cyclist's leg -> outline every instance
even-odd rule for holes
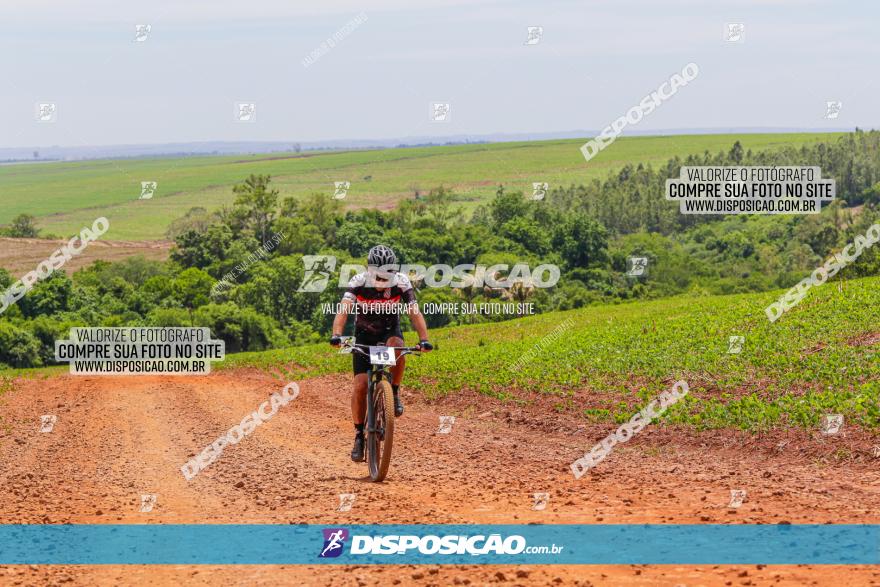
[[[353,421],[356,426],[364,423],[366,414],[366,395],[368,384],[367,372],[369,371],[370,363],[369,358],[358,352],[352,352],[353,376],[353,390],[351,402],[352,414]],[[357,331],[355,333],[355,342],[358,344],[372,345],[377,344],[376,336]]]
[[[364,424],[366,413],[366,395],[368,384],[367,373],[360,373],[354,375],[353,382],[353,390],[351,402],[352,416],[355,426]]]
[[[353,420],[356,431],[354,442],[350,455],[352,460],[356,462],[363,462],[365,455],[365,441],[364,426],[366,407],[367,375],[365,373],[355,374],[353,381],[353,390],[351,403]]]
[[[395,415],[399,417],[404,413],[404,407],[399,394],[399,386],[402,381],[405,369],[405,357],[400,356],[400,351],[396,351],[396,364],[391,368],[392,380],[392,385]],[[386,346],[400,347],[404,345],[403,337],[398,328],[387,340]]]
[[[353,385],[351,403],[352,417],[356,431],[354,443],[351,453],[352,461],[359,462],[364,460],[364,424],[366,412],[366,395],[368,384],[367,372],[369,368],[369,360],[359,353],[353,351]]]
[[[390,370],[392,374],[392,385],[399,386],[402,381],[405,369],[405,357],[400,357],[400,351],[396,351],[397,354],[396,363]],[[402,347],[404,344],[403,338],[397,334],[387,339],[386,345],[390,347]]]

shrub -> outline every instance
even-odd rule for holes
[[[257,351],[286,346],[289,342],[274,320],[266,316],[261,315],[251,308],[241,308],[231,302],[221,304],[209,304],[198,308],[195,312],[194,322],[196,326],[209,327],[214,338],[219,338],[225,340],[227,353],[245,351]]]
[[[6,322],[0,322],[0,362],[4,363],[13,367],[33,367],[42,365],[40,342],[35,336],[25,330]]]

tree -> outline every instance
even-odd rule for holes
[[[297,215],[299,208],[299,204],[298,200],[293,197],[287,197],[282,200],[280,212],[280,217],[293,217]]]
[[[40,347],[40,362],[45,365],[55,363],[55,340],[68,340],[71,327],[82,326],[81,320],[62,319],[48,316],[40,316],[27,322],[28,331],[38,340]]]
[[[199,234],[204,233],[208,228],[217,218],[216,214],[208,213],[206,209],[202,207],[192,207],[184,216],[173,221],[166,232],[166,236],[173,240],[188,231],[192,230]]]
[[[241,307],[248,306],[286,326],[296,321],[308,322],[322,301],[338,301],[338,293],[332,286],[327,289],[326,296],[313,293],[297,291],[304,281],[305,268],[300,258],[289,256],[276,258],[253,267],[252,279],[238,287],[234,293],[235,300]]]
[[[453,209],[451,205],[454,199],[454,195],[452,191],[441,186],[435,190],[431,190],[424,201],[425,205],[425,210],[429,218],[431,218],[437,226],[445,226],[459,218],[461,214],[459,209]]]
[[[187,312],[180,308],[154,308],[149,314],[146,321],[147,325],[157,327],[186,327],[188,318]],[[191,317],[188,322],[192,323]]]
[[[555,248],[566,262],[569,268],[581,267],[586,268],[603,263],[607,260],[607,231],[602,224],[582,214],[578,214],[568,218],[565,222],[558,226],[554,236],[553,243]]]
[[[23,315],[30,318],[42,315],[51,315],[68,309],[72,290],[72,283],[69,277],[62,270],[56,270],[46,278],[37,282],[33,287],[18,303]]]
[[[194,267],[205,268],[218,261],[226,259],[228,252],[233,241],[233,232],[226,224],[215,224],[208,227],[205,233],[200,233],[195,230],[188,230],[178,236],[175,240],[176,246],[171,253],[171,259],[185,267]]]
[[[185,308],[189,311],[191,326],[193,325],[193,310],[210,302],[210,292],[214,282],[210,275],[198,268],[190,268],[183,271],[176,277],[172,283],[172,291],[173,295],[181,304]]]
[[[282,217],[277,220],[273,226],[276,231],[284,235],[276,250],[278,255],[303,254],[316,254],[325,244],[324,237],[318,228],[308,223],[302,217]]]
[[[35,222],[36,218],[28,214],[20,214],[14,218],[12,222],[5,232],[9,237],[18,238],[34,238],[38,237],[39,230],[36,226]]]
[[[226,352],[258,351],[289,344],[287,338],[272,318],[260,314],[252,308],[241,308],[230,302],[222,304],[209,304],[199,308],[196,312],[196,322],[199,326],[211,328],[212,335],[225,341]],[[296,325],[296,333],[306,341],[315,342],[309,330]]]
[[[839,242],[840,232],[836,227],[834,223],[834,219],[827,214],[822,214],[818,215],[811,215],[800,219],[794,230],[795,237],[800,241],[809,245],[815,253],[823,258],[832,252]]]
[[[252,226],[262,246],[267,243],[267,233],[277,213],[279,191],[268,188],[272,176],[266,175],[257,175],[251,174],[243,184],[236,185],[233,190],[237,195],[234,205],[238,216],[244,219],[246,223]]]
[[[375,243],[377,239],[381,234],[377,227],[358,222],[346,222],[337,230],[336,237],[336,242],[337,246],[345,249],[354,257],[364,256]]]
[[[543,226],[527,217],[520,216],[513,218],[502,225],[499,230],[500,235],[513,241],[518,243],[528,250],[533,252],[538,255],[546,255],[551,249],[550,240],[546,226]]]
[[[339,216],[342,206],[341,201],[334,199],[327,194],[313,193],[305,198],[300,207],[301,211],[300,215],[305,221],[305,222],[314,226],[329,239],[335,232],[336,222]]]
[[[490,213],[496,227],[499,227],[514,218],[526,215],[528,210],[528,205],[521,192],[513,192],[507,193],[500,187],[490,205]]]
[[[729,160],[737,165],[742,163],[744,154],[744,150],[740,142],[736,141],[730,151],[728,155]]]

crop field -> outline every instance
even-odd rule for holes
[[[73,234],[102,214],[112,221],[107,240],[162,240],[170,223],[198,205],[211,211],[234,202],[233,186],[251,174],[270,174],[282,197],[300,197],[317,192],[332,194],[335,181],[352,182],[344,203],[352,207],[392,208],[397,201],[442,185],[454,189],[466,210],[492,196],[499,185],[529,193],[533,182],[542,181],[552,186],[578,184],[601,178],[628,163],[661,164],[671,157],[727,150],[738,139],[746,149],[769,149],[807,144],[835,138],[837,133],[805,133],[797,134],[691,135],[621,138],[587,164],[578,148],[584,140],[567,140],[482,144],[325,153],[278,153],[255,155],[83,161],[0,166],[0,224],[6,224],[19,213],[35,215],[44,233],[62,236]],[[139,200],[141,181],[155,181],[159,185],[153,199]]]
[[[556,411],[574,413],[594,422],[622,422],[678,379],[689,381],[691,393],[665,415],[668,421],[699,428],[762,430],[773,428],[817,428],[824,414],[843,414],[847,422],[875,430],[880,424],[880,277],[834,283],[811,290],[807,298],[772,324],[763,309],[783,292],[727,296],[683,297],[559,312],[500,323],[482,324],[431,331],[439,352],[408,360],[407,368],[411,386],[434,398],[464,389],[518,403],[545,394],[551,397]],[[284,364],[297,378],[347,372],[351,359],[334,355],[326,344],[291,349],[235,355],[223,367],[256,366],[271,369]],[[728,353],[730,336],[744,336],[741,353]],[[529,357],[518,370],[511,366],[529,352]]]

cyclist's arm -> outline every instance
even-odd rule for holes
[[[427,341],[428,337],[428,332],[425,320],[419,309],[414,289],[408,277],[402,274],[398,274],[398,285],[400,288],[402,301],[407,304],[406,311],[414,328],[417,331],[420,341]]]
[[[334,318],[332,329],[332,336],[341,336],[343,332],[348,319],[349,314],[351,313],[355,302],[347,298],[343,298],[341,301],[341,308]]]
[[[332,336],[341,336],[347,323],[348,315],[356,311],[357,296],[360,289],[364,284],[364,274],[360,273],[352,277],[342,297],[340,310],[334,318],[332,329]]]

